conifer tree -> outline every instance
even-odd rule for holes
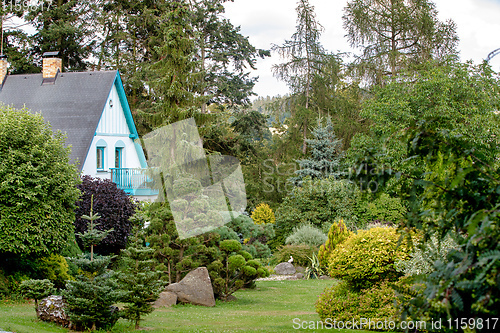
[[[76,258],[69,258],[69,260],[76,264],[81,272],[74,281],[68,281],[66,285],[66,289],[63,293],[67,303],[67,312],[74,329],[88,329],[93,330],[101,328],[106,329],[111,328],[119,318],[118,309],[112,305],[117,301],[120,294],[117,288],[116,282],[113,278],[115,273],[107,268],[114,256],[107,256],[93,255],[93,246],[96,245],[113,230],[101,231],[95,229],[96,225],[94,221],[98,219],[99,215],[93,213],[92,204],[92,197],[90,214],[82,216],[90,222],[87,230],[79,236],[84,240],[86,244],[90,245],[91,253],[85,253]]]
[[[289,179],[289,181],[295,185],[301,185],[304,178],[308,176],[314,179],[322,179],[330,176],[339,177],[342,173],[340,170],[340,162],[342,155],[341,151],[342,140],[336,138],[330,118],[328,118],[324,126],[321,122],[321,118],[318,122],[318,126],[314,128],[312,134],[314,138],[312,139],[307,139],[306,142],[311,149],[311,157],[306,159],[298,160],[300,169],[295,172],[297,176]]]
[[[146,247],[142,238],[138,237],[136,231],[136,235],[127,248],[122,250],[122,255],[121,259],[124,267],[122,271],[118,273],[118,281],[125,293],[121,296],[121,301],[126,303],[122,312],[122,316],[135,324],[135,329],[139,329],[139,324],[143,316],[149,314],[154,310],[152,304],[157,298],[163,287],[160,277],[160,272],[154,270],[155,264],[153,257],[155,252],[154,248]]]

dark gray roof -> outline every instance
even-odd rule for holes
[[[109,94],[118,71],[100,71],[98,72],[65,72],[59,74],[54,84],[42,84],[42,74],[31,74],[9,75],[0,91],[0,102],[18,108],[26,107],[35,113],[41,113],[46,121],[50,123],[54,131],[59,130],[67,134],[66,144],[71,146],[71,158],[72,162],[79,161],[79,169],[81,170]]]

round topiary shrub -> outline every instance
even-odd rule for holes
[[[345,323],[354,321],[361,325],[366,320],[366,325],[358,328],[363,329],[393,331],[398,321],[399,316],[394,305],[396,297],[394,290],[385,282],[367,289],[359,291],[355,291],[350,288],[347,283],[342,281],[330,288],[328,288],[320,295],[315,307],[322,321],[326,321],[327,318]],[[379,323],[385,323],[385,325],[380,325]]]
[[[257,224],[264,224],[275,223],[275,216],[273,211],[268,204],[262,203],[256,207],[252,213],[251,217],[253,221]]]
[[[338,244],[329,258],[329,272],[331,277],[341,279],[345,281],[353,288],[357,290],[370,287],[374,284],[383,280],[395,281],[403,274],[395,270],[395,263],[399,260],[403,260],[409,257],[409,246],[403,241],[398,245],[400,236],[397,233],[395,229],[386,227],[378,227],[365,230],[359,230],[357,234],[354,234],[342,243]]]
[[[101,215],[97,221],[98,225],[96,229],[101,231],[114,229],[98,246],[94,248],[95,252],[102,255],[106,255],[112,253],[117,253],[122,249],[126,247],[127,238],[132,228],[132,224],[129,219],[135,213],[136,205],[131,197],[130,197],[114,183],[110,181],[91,177],[87,175],[82,177],[82,182],[78,187],[82,193],[82,195],[77,203],[75,226],[75,234],[79,233],[83,233],[87,230],[88,220],[83,219],[81,215],[88,215],[90,211],[91,201],[93,195],[93,213]],[[82,240],[77,235],[76,239],[80,247],[83,248]]]

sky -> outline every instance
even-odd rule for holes
[[[457,24],[457,33],[460,40],[458,45],[461,61],[471,60],[476,63],[480,63],[493,50],[500,48],[500,0],[434,0],[440,21],[451,19]],[[270,49],[272,44],[282,45],[294,33],[296,25],[296,0],[234,0],[234,2],[228,2],[225,6],[226,11],[224,16],[236,26],[240,26],[242,34],[248,37],[251,44],[260,49]],[[359,54],[360,50],[351,49],[347,40],[342,24],[343,10],[348,0],[309,0],[310,4],[314,6],[317,20],[325,29],[319,42],[330,52],[352,52]],[[284,62],[273,52],[272,56],[265,59],[257,59],[257,70],[251,72],[252,77],[258,75],[259,79],[254,88],[256,94],[263,97],[281,95],[288,93],[286,84],[275,79],[272,74],[271,69],[272,65]],[[490,61],[493,70],[500,72],[500,54]]]

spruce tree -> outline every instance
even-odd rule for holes
[[[342,155],[341,151],[342,140],[337,138],[336,137],[333,131],[333,126],[329,117],[324,126],[321,122],[321,118],[318,122],[318,126],[312,130],[313,139],[307,139],[306,142],[311,149],[310,158],[295,161],[299,164],[300,169],[294,172],[298,176],[288,179],[291,183],[297,186],[301,185],[304,178],[309,176],[313,179],[322,179],[330,176],[339,177],[342,173],[340,170],[340,163]]]
[[[160,272],[154,270],[155,264],[153,257],[155,252],[154,248],[146,247],[143,239],[136,236],[132,240],[127,248],[122,250],[122,256],[121,258],[123,269],[118,275],[118,280],[124,293],[121,297],[121,301],[126,303],[122,312],[122,316],[135,324],[135,329],[139,329],[139,324],[142,319],[141,317],[150,313],[154,310],[152,304],[157,298],[162,289],[163,285],[160,279]]]
[[[119,315],[117,308],[112,305],[118,300],[120,293],[117,288],[117,283],[113,278],[115,273],[107,268],[114,257],[108,256],[93,255],[93,246],[97,245],[112,230],[104,231],[95,230],[96,225],[95,220],[99,219],[99,214],[94,214],[92,209],[93,198],[91,198],[91,205],[90,214],[81,216],[89,221],[89,225],[86,231],[80,236],[86,244],[90,246],[91,253],[85,253],[76,258],[70,258],[68,259],[78,266],[80,273],[74,281],[68,281],[63,295],[67,303],[67,310],[73,329],[88,329],[93,330],[101,328],[108,329],[112,327],[118,319]]]

